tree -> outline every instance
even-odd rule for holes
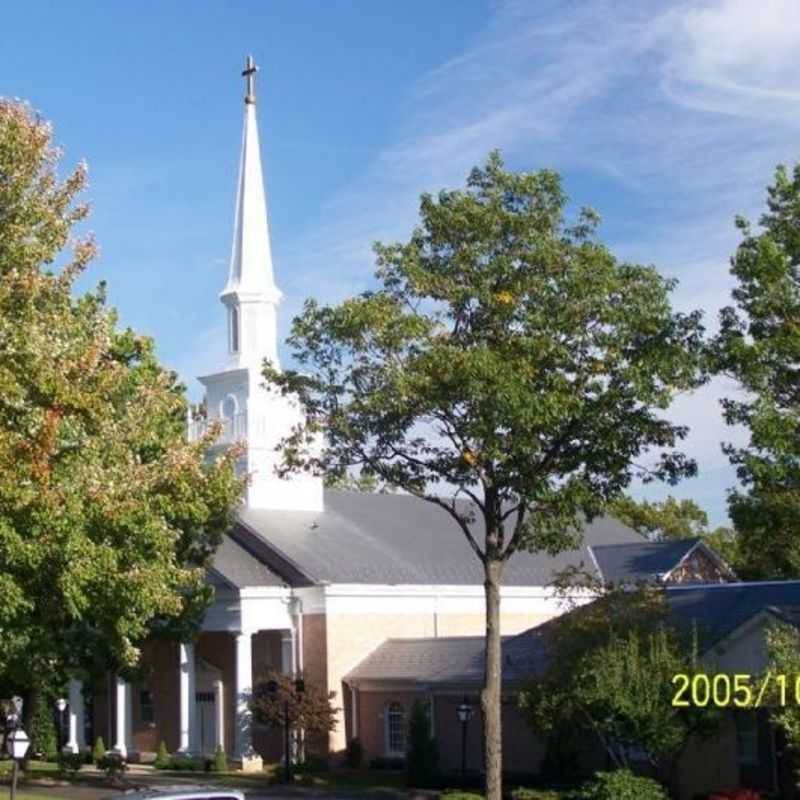
[[[675,692],[673,677],[678,673],[694,675],[698,658],[697,637],[670,625],[663,591],[643,588],[633,592],[616,588],[587,606],[578,608],[547,625],[544,639],[547,650],[547,668],[520,693],[520,704],[528,720],[538,729],[546,732],[592,730],[617,769],[629,769],[633,766],[631,753],[639,749],[665,783],[676,774],[676,764],[692,735],[711,733],[718,725],[719,712],[712,707],[677,708],[671,703]]]
[[[768,628],[766,634],[767,649],[769,662],[768,669],[773,671],[773,675],[786,675],[791,676],[789,692],[795,691],[797,677],[800,673],[800,633],[796,627],[779,621]],[[800,751],[800,706],[794,702],[795,695],[790,694],[790,701],[786,703],[786,697],[775,697],[769,705],[771,721],[784,733],[788,747],[796,754]]]
[[[336,692],[325,692],[315,684],[306,680],[302,674],[293,675],[279,671],[269,670],[261,676],[254,687],[251,708],[254,717],[258,722],[282,729],[287,717],[291,728],[300,728],[310,733],[326,734],[335,729],[336,715],[340,709],[333,706],[332,702]],[[303,692],[298,692],[295,685],[299,679],[303,684]]]
[[[637,501],[628,495],[622,495],[610,505],[610,512],[619,520],[648,538],[657,541],[687,539],[708,535],[708,515],[691,499],[677,499],[670,495],[663,501]]]
[[[566,201],[558,175],[549,171],[516,174],[506,171],[497,153],[470,174],[466,189],[421,197],[421,222],[407,244],[376,245],[378,287],[331,308],[308,300],[288,339],[300,371],[265,369],[267,383],[302,400],[308,421],[283,442],[284,470],[311,469],[336,476],[362,468],[389,484],[440,507],[460,529],[483,567],[486,602],[486,679],[481,701],[484,718],[487,797],[498,800],[501,791],[500,660],[500,586],[505,565],[517,550],[556,552],[574,545],[585,522],[601,511],[637,474],[676,481],[696,467],[673,448],[686,431],[659,416],[676,391],[697,386],[701,328],[698,314],[673,314],[668,299],[673,286],[651,267],[620,263],[596,238],[597,216],[586,209],[571,227],[564,220]],[[664,449],[664,455],[647,469],[634,463],[650,446]],[[325,447],[314,445],[324,431]]]
[[[783,166],[776,170],[774,184],[768,188],[768,211],[760,219],[761,230],[755,232],[747,220],[738,217],[735,223],[744,236],[731,262],[731,271],[738,282],[732,294],[734,305],[724,308],[720,315],[721,328],[713,350],[718,371],[736,380],[745,393],[722,401],[726,423],[746,426],[751,439],[746,447],[724,446],[742,486],[729,492],[729,512],[737,531],[748,578],[796,578],[800,572],[800,376],[800,164],[790,175]]]
[[[406,761],[407,782],[409,787],[423,788],[433,786],[437,775],[439,754],[436,739],[432,736],[430,711],[428,706],[417,699],[413,704],[409,723],[408,742],[408,751]]]
[[[129,330],[119,330],[102,285],[92,292],[78,295],[76,283],[96,252],[91,237],[76,238],[73,229],[85,220],[89,209],[77,201],[86,181],[86,167],[80,166],[60,182],[58,175],[59,152],[51,145],[51,128],[23,105],[0,100],[0,633],[0,675],[18,689],[60,688],[67,675],[111,668],[126,675],[137,667],[142,640],[158,632],[183,630],[195,623],[211,597],[204,583],[204,567],[227,527],[242,487],[234,472],[234,453],[213,464],[203,460],[207,441],[188,444],[185,435],[186,399],[175,375],[158,365],[152,341]]]

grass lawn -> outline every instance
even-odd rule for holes
[[[334,791],[338,790],[374,792],[386,791],[393,792],[404,789],[404,772],[389,770],[369,770],[332,769],[294,775],[294,785],[307,786],[320,789]],[[232,788],[251,789],[281,783],[283,776],[282,765],[276,764],[265,765],[263,772],[255,773],[230,772],[226,773],[196,773],[205,782],[227,786]],[[188,773],[170,773],[164,772],[163,775],[186,776]]]

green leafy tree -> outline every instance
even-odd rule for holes
[[[769,666],[774,675],[784,675],[795,676],[800,675],[800,633],[794,626],[784,623],[777,623],[767,630],[766,636]],[[770,703],[770,716],[774,724],[781,729],[786,738],[787,745],[796,753],[800,753],[800,706],[794,703],[779,702]]]
[[[192,627],[211,598],[204,581],[204,566],[230,522],[241,488],[230,453],[214,464],[203,460],[207,441],[189,444],[185,438],[186,399],[175,375],[158,365],[151,340],[117,327],[115,313],[105,305],[104,287],[79,295],[75,284],[96,252],[91,237],[76,238],[75,226],[84,221],[89,210],[77,200],[86,182],[86,168],[80,166],[61,181],[50,127],[22,104],[0,100],[0,632],[0,674],[15,687],[61,687],[67,674],[112,668],[125,675],[137,667],[142,640],[156,633],[173,633]]]
[[[53,714],[53,702],[42,692],[35,692],[32,697],[32,707],[29,726],[30,748],[30,753],[40,756],[46,761],[55,761],[58,754],[57,734]]]
[[[610,504],[609,511],[619,520],[648,538],[657,541],[687,539],[708,535],[708,515],[691,499],[677,499],[670,495],[663,501],[638,501],[627,495],[623,495]]]
[[[631,751],[643,755],[666,783],[675,777],[677,762],[693,735],[707,735],[717,728],[720,713],[714,708],[675,708],[672,703],[674,693],[673,676],[679,673],[692,675],[696,671],[697,653],[696,638],[670,626],[663,592],[643,588],[633,593],[616,588],[588,606],[578,608],[545,627],[545,636],[549,666],[520,693],[520,704],[528,720],[538,729],[547,732],[588,730],[594,733],[611,760],[619,770],[633,767]]]
[[[285,469],[311,469],[336,476],[357,468],[441,508],[461,531],[483,567],[486,596],[486,677],[481,703],[485,722],[485,764],[488,798],[498,800],[501,791],[500,660],[500,587],[505,566],[518,550],[557,552],[575,545],[586,519],[595,516],[638,475],[675,481],[695,471],[694,464],[673,449],[686,432],[662,416],[675,392],[699,385],[700,313],[674,314],[669,299],[674,283],[660,277],[654,268],[619,262],[596,237],[597,215],[584,210],[574,226],[564,222],[566,200],[558,175],[549,171],[516,174],[505,170],[499,154],[492,154],[484,167],[473,169],[465,189],[421,197],[421,223],[406,244],[376,245],[378,287],[331,308],[308,299],[289,340],[300,371],[265,369],[267,382],[299,397],[308,413],[307,423],[284,442]],[[647,470],[635,464],[650,447],[663,448],[664,456]],[[320,453],[313,444],[323,431],[325,444]]]
[[[724,446],[742,485],[729,493],[729,508],[737,533],[748,578],[796,578],[800,573],[800,208],[800,165],[790,174],[783,166],[777,169],[773,185],[768,188],[768,211],[760,218],[760,229],[754,230],[749,222],[739,217],[735,223],[744,236],[731,262],[737,285],[733,292],[733,304],[720,312],[721,329],[713,347],[719,371],[736,380],[744,392],[723,402],[724,414],[728,425],[746,425],[751,439],[746,447]]]
[[[434,786],[437,776],[439,755],[437,743],[431,732],[431,720],[428,706],[417,699],[413,704],[409,722],[408,743],[408,751],[406,757],[406,766],[407,782],[410,787],[423,788]]]

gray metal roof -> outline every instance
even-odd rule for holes
[[[680,562],[700,540],[692,539],[663,541],[659,542],[640,541],[636,543],[593,545],[592,550],[603,579],[606,583],[619,583],[652,582],[677,566]]]
[[[301,512],[242,509],[233,536],[293,585],[305,583],[428,584],[474,585],[483,583],[482,566],[457,525],[444,510],[426,501],[402,494],[374,494],[328,490],[325,494],[325,510],[321,512]],[[586,527],[582,547],[553,556],[518,552],[509,561],[503,575],[503,584],[513,586],[540,586],[549,584],[556,573],[570,565],[596,572],[588,546],[642,542],[641,536],[612,518],[598,518]]]
[[[285,584],[284,580],[270,569],[240,544],[228,536],[224,536],[213,557],[210,569],[233,587],[240,588],[247,586],[280,586]]]

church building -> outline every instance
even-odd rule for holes
[[[264,357],[278,365],[277,317],[281,300],[279,264],[273,264],[258,131],[254,63],[247,59],[243,134],[230,267],[219,298],[227,319],[227,359],[215,373],[202,376],[207,417],[188,422],[188,436],[197,440],[211,422],[220,421],[223,428],[209,455],[240,441],[245,445],[239,468],[251,476],[235,525],[217,551],[206,576],[216,595],[193,642],[152,641],[143,653],[152,675],[146,685],[132,685],[114,676],[84,692],[76,680],[70,685],[69,748],[78,751],[100,735],[111,748],[131,760],[151,758],[163,740],[171,753],[212,754],[218,745],[247,770],[282,757],[281,736],[253,721],[247,701],[258,676],[268,669],[304,673],[306,681],[335,694],[334,704],[341,709],[325,753],[334,760],[354,737],[362,742],[366,759],[403,757],[409,706],[416,697],[429,700],[433,717],[450,719],[458,731],[457,707],[467,694],[475,706],[482,676],[482,637],[485,631],[482,567],[458,527],[439,507],[404,494],[371,494],[325,489],[321,478],[305,474],[282,478],[276,475],[277,445],[303,414],[298,404],[264,388],[261,370]],[[502,591],[502,635],[516,635],[559,614],[563,608],[550,585],[556,573],[568,566],[585,568],[602,579],[667,578],[678,569],[685,579],[701,572],[704,580],[727,580],[723,565],[696,540],[669,550],[652,545],[614,519],[600,518],[587,526],[581,548],[554,557],[520,552],[507,564]],[[509,752],[507,758],[525,760],[528,755]],[[401,657],[404,673],[392,671]]]

